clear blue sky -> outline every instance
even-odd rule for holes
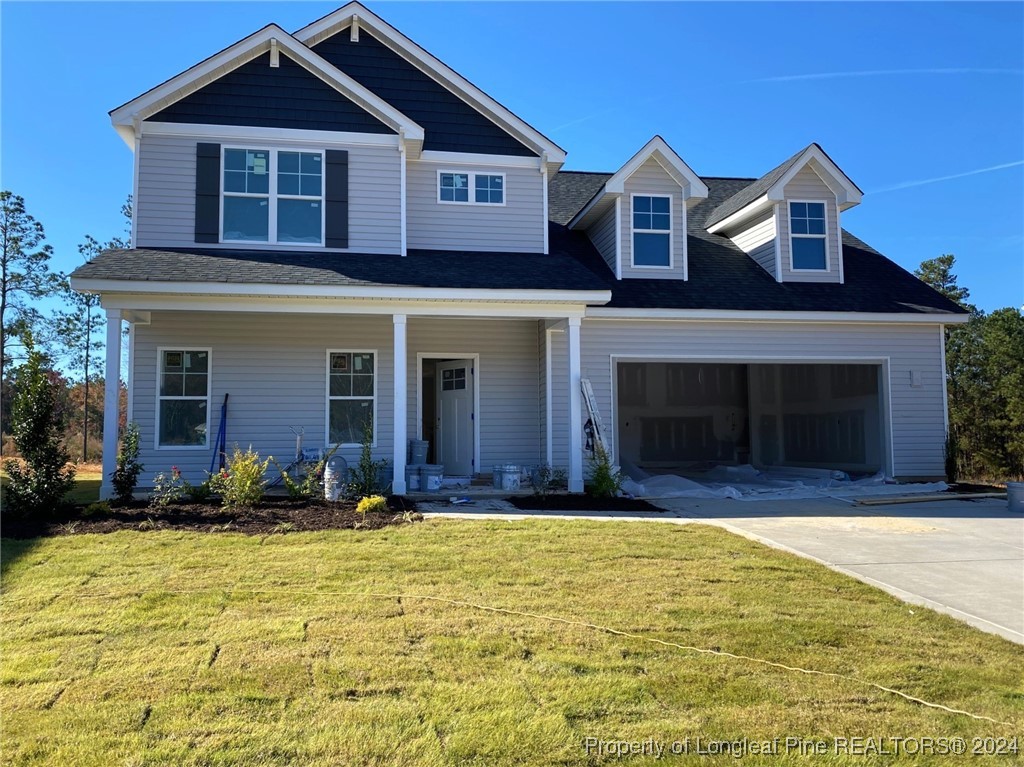
[[[701,175],[759,176],[811,141],[818,141],[866,193],[861,205],[844,215],[844,226],[908,269],[945,251],[957,254],[959,279],[982,309],[1024,305],[1024,5],[1017,3],[717,3],[427,4],[368,2],[369,7],[568,150],[568,169],[614,170],[657,132]],[[25,197],[29,211],[45,225],[59,268],[69,270],[78,263],[77,245],[86,232],[104,240],[122,229],[118,209],[131,188],[132,153],[111,128],[106,112],[272,21],[292,31],[341,5],[318,2],[204,3],[1,3],[2,33],[2,186]]]

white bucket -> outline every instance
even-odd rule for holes
[[[341,456],[333,456],[327,463],[324,469],[324,493],[326,501],[335,502],[339,499],[345,474],[347,470],[347,463]]]
[[[501,476],[501,489],[504,491],[518,491],[521,486],[521,481],[520,468],[518,465],[508,464],[499,467],[499,472]]]
[[[1007,484],[1008,510],[1011,512],[1024,513],[1024,482],[1011,482]]]
[[[406,488],[407,492],[421,490],[419,466],[406,466]]]
[[[420,474],[420,487],[422,491],[431,492],[435,492],[440,490],[443,476],[443,465],[436,465],[425,464],[418,467]]]

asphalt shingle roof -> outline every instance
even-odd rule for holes
[[[407,287],[542,290],[610,290],[610,307],[788,311],[832,311],[902,313],[959,314],[964,310],[849,233],[843,231],[844,284],[778,282],[726,237],[707,233],[708,218],[761,195],[788,167],[796,156],[760,179],[704,177],[710,196],[688,211],[689,280],[617,279],[584,233],[568,230],[566,224],[603,186],[612,173],[561,171],[551,179],[549,188],[550,254],[411,250],[407,256],[201,249],[151,249],[109,250],[74,271],[74,278],[88,279],[322,285],[399,286]]]
[[[761,177],[745,186],[719,204],[706,218],[705,226],[710,227],[730,216],[764,195],[794,164],[809,147],[805,147],[784,162]]]

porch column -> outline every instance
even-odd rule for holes
[[[395,314],[393,318],[393,361],[394,380],[393,421],[393,463],[394,469],[393,494],[401,495],[406,492],[405,472],[406,468],[407,426],[407,317],[403,314]]]
[[[581,318],[571,316],[568,320],[569,406],[569,461],[568,488],[570,492],[582,492],[584,488],[582,460],[582,421],[581,364],[580,341]]]
[[[118,443],[121,343],[121,325],[122,315],[120,309],[106,309],[106,341],[103,431],[102,473],[100,499],[110,499],[114,495],[111,476],[116,467]]]

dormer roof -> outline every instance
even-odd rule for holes
[[[817,143],[812,143],[719,205],[709,216],[706,224],[708,231],[713,233],[758,214],[764,208],[784,199],[784,189],[791,179],[805,167],[810,166],[814,171],[836,195],[840,210],[844,210],[859,203],[863,193]]]

